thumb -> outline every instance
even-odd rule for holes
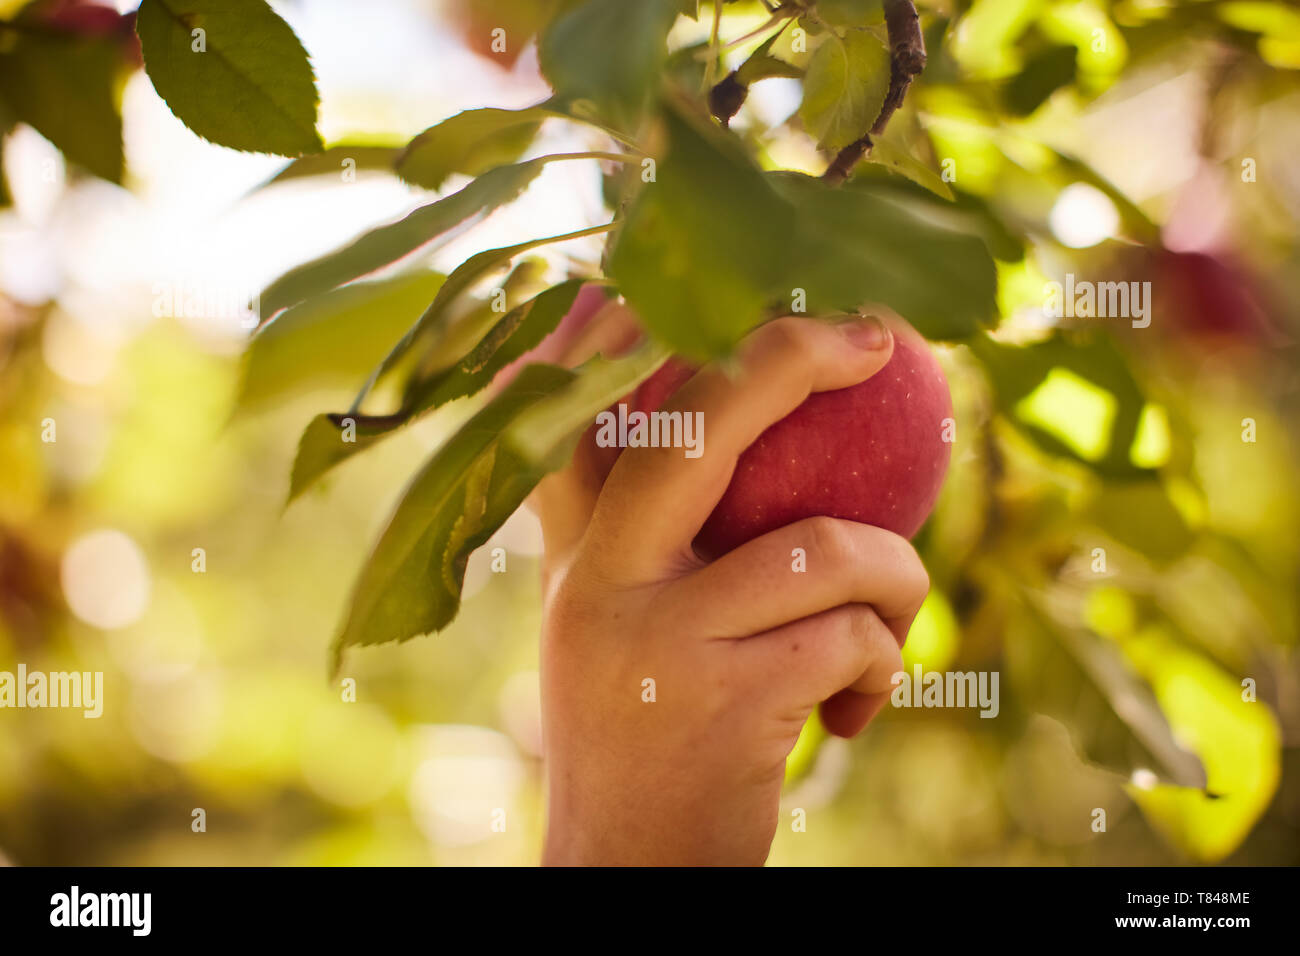
[[[576,446],[573,458],[565,468],[544,478],[529,498],[529,506],[537,515],[542,526],[547,564],[570,552],[585,531],[597,498],[620,449],[598,447],[594,439],[596,427],[594,422]],[[610,301],[601,308],[579,334],[557,357],[557,364],[573,368],[598,354],[608,357],[620,356],[634,346],[642,336],[641,327],[631,309],[617,301]]]

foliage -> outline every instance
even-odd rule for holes
[[[437,448],[409,482],[360,574],[334,650],[409,639],[446,628],[459,611],[468,556],[502,527],[545,473],[560,466],[593,415],[649,375],[669,351],[722,360],[749,330],[801,302],[814,315],[887,304],[947,349],[962,429],[948,491],[919,544],[953,616],[919,624],[918,644],[951,650],[916,659],[928,666],[1002,667],[1015,726],[1027,732],[1045,714],[1068,729],[1072,746],[1088,760],[1123,776],[1154,825],[1189,857],[1220,860],[1244,841],[1276,788],[1281,746],[1276,719],[1263,702],[1250,710],[1234,691],[1245,676],[1279,683],[1273,648],[1294,642],[1293,549],[1270,565],[1251,541],[1207,515],[1215,495],[1195,454],[1200,399],[1170,374],[1180,342],[1086,318],[1036,321],[1046,278],[1126,268],[1138,246],[1161,250],[1160,203],[1138,203],[1068,149],[1059,128],[1128,76],[1165,61],[1190,36],[1234,65],[1209,94],[1211,115],[1228,109],[1214,97],[1296,94],[1294,16],[1278,3],[920,3],[928,62],[883,132],[874,130],[897,79],[896,47],[884,24],[893,0],[787,0],[770,13],[755,4],[727,4],[706,43],[684,43],[684,24],[708,30],[714,9],[676,0],[494,1],[492,15],[513,37],[536,38],[539,64],[555,95],[526,109],[477,108],[441,120],[403,144],[324,143],[316,128],[318,96],[309,57],[288,25],[262,0],[144,0],[134,21],[148,77],[178,119],[220,146],[296,157],[273,182],[332,174],[345,159],[442,195],[277,278],[260,295],[261,323],[245,355],[240,410],[270,403],[327,379],[359,390],[350,409],[319,410],[300,439],[289,495],[297,497],[334,467],[450,403],[476,396],[482,406]],[[0,120],[31,124],[88,174],[123,181],[119,86],[134,56],[118,35],[75,36],[50,25],[37,2],[0,25]],[[608,219],[565,235],[546,228],[516,244],[480,252],[443,277],[411,261],[524,193],[551,162],[598,162],[610,186]],[[634,355],[568,369],[536,364],[496,393],[486,386],[554,329],[585,279],[606,282],[639,313],[650,342]],[[1069,250],[1053,237],[1053,197],[1076,182],[1107,195],[1119,216],[1118,234],[1093,250]],[[1170,585],[1209,563],[1214,587],[1257,610],[1268,631],[1223,647],[1224,615],[1179,613]],[[600,273],[586,270],[539,289],[518,269],[528,252],[590,232],[609,235]],[[799,109],[777,122],[743,106],[752,86],[779,78],[800,84]],[[823,169],[851,148],[852,178],[841,186],[779,162],[791,141],[820,148]],[[574,154],[539,154],[535,143],[546,122],[584,126],[605,148]],[[1263,388],[1286,364],[1262,346],[1247,357]],[[504,311],[475,297],[491,281],[507,292]],[[1121,572],[1088,570],[1099,547]],[[386,385],[401,396],[395,407],[374,411]]]

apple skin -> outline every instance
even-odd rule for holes
[[[890,361],[874,376],[850,388],[813,394],[788,416],[771,426],[740,456],[731,482],[695,540],[695,548],[704,558],[713,559],[765,533],[811,516],[826,516],[860,521],[910,538],[923,526],[937,499],[950,461],[951,445],[945,441],[945,420],[953,418],[952,400],[944,374],[925,340],[906,323],[890,322],[896,343]],[[644,383],[634,394],[634,407],[646,412],[657,409],[695,370],[674,357]],[[708,425],[705,421],[705,449],[708,453]]]
[[[1269,344],[1276,336],[1265,305],[1251,276],[1229,257],[1200,252],[1178,252],[1159,250],[1153,255],[1148,274],[1153,277],[1154,297],[1163,325],[1186,338],[1192,338],[1212,348],[1220,343],[1248,345]]]
[[[537,29],[537,17],[529,12],[530,7],[546,7],[534,1],[525,4],[484,0],[454,0],[440,4],[442,15],[446,16],[462,43],[480,57],[498,64],[507,70],[512,69]],[[497,36],[493,31],[499,28],[505,32],[504,49],[493,49]]]
[[[42,24],[61,32],[78,36],[99,37],[115,37],[121,46],[125,59],[137,67],[142,65],[142,57],[138,39],[134,31],[135,13],[121,14],[113,7],[90,0],[63,0],[43,7],[36,13]]]
[[[64,31],[83,35],[98,36],[119,33],[122,22],[126,17],[111,7],[84,0],[64,0],[60,3],[50,4],[43,10],[43,19],[46,24]]]

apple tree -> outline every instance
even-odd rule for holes
[[[1278,193],[1252,189],[1260,162],[1283,162],[1278,142],[1240,120],[1260,104],[1299,97],[1296,13],[1282,3],[995,0],[777,0],[701,3],[691,0],[466,0],[449,4],[449,18],[471,48],[509,68],[530,48],[553,94],[521,110],[488,105],[439,120],[403,146],[321,141],[313,66],[294,32],[264,0],[143,0],[133,19],[68,3],[35,3],[0,27],[0,123],[29,122],[89,174],[120,181],[123,166],[114,85],[138,60],[176,117],[213,144],[291,158],[275,181],[333,174],[345,163],[428,190],[427,203],[279,276],[258,297],[260,323],[246,350],[241,402],[290,393],[320,375],[356,389],[350,406],[321,409],[300,436],[289,499],[409,424],[466,398],[478,409],[410,478],[358,579],[333,652],[438,633],[457,615],[467,560],[517,510],[544,475],[564,465],[595,416],[653,374],[671,355],[723,362],[742,336],[771,317],[798,311],[819,317],[884,304],[941,347],[956,405],[953,469],[937,512],[916,539],[936,585],[908,649],[908,664],[1001,671],[1006,722],[1022,729],[1043,715],[1068,728],[1072,746],[1089,761],[1123,775],[1142,810],[1189,856],[1220,860],[1243,841],[1278,787],[1283,647],[1296,641],[1296,549],[1261,547],[1254,529],[1215,515],[1225,480],[1247,495],[1275,496],[1243,421],[1295,421],[1293,319],[1278,303],[1296,294],[1251,270],[1251,254],[1294,264],[1294,222],[1277,228]],[[1133,199],[1086,149],[1078,125],[1093,106],[1157,87],[1162,68],[1195,59],[1195,152],[1187,159],[1212,172],[1244,222],[1267,222],[1235,256],[1191,252],[1170,240],[1176,210],[1157,189]],[[551,163],[591,163],[603,181],[605,217],[576,232],[537,231],[508,246],[483,249],[443,275],[427,267],[428,252],[519,197]],[[636,350],[571,368],[533,361],[501,388],[499,373],[539,348],[591,283],[625,298],[647,333]],[[1186,371],[1208,353],[1256,391],[1225,415],[1212,416]],[[605,237],[600,265],[542,282],[530,252],[591,234]],[[550,155],[534,147],[544,123],[586,129],[592,149]],[[788,111],[756,107],[765,86],[795,92]],[[1267,704],[1243,705],[1238,684],[1256,677]],[[792,763],[796,772],[819,741],[813,726]],[[489,284],[504,294],[504,309],[482,296]]]

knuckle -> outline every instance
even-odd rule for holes
[[[769,349],[786,359],[806,363],[811,362],[815,355],[815,350],[812,338],[812,330],[807,322],[796,318],[781,318],[768,323],[761,331],[760,341],[764,349]]]
[[[846,617],[846,626],[857,647],[865,648],[872,638],[877,616],[874,610],[868,605],[855,604],[847,606],[844,610]]]
[[[914,595],[918,601],[930,590],[930,577],[916,549],[908,540],[896,535],[891,535],[887,538],[891,562],[905,592],[909,595]]]
[[[876,615],[873,609],[866,605],[855,604],[841,607],[834,612],[834,628],[839,636],[838,660],[834,683],[839,685],[832,689],[838,689],[862,672],[871,662],[875,640]]]
[[[826,566],[833,567],[852,560],[854,551],[852,534],[841,519],[820,516],[807,519],[805,524],[812,550]]]
[[[928,594],[931,584],[930,574],[914,548],[910,543],[906,543],[906,551],[904,561],[904,566],[909,590],[914,594],[918,603]]]
[[[931,579],[929,574],[922,563],[921,565],[918,560],[918,570],[916,587],[919,600],[923,600],[927,596],[931,588]]]

